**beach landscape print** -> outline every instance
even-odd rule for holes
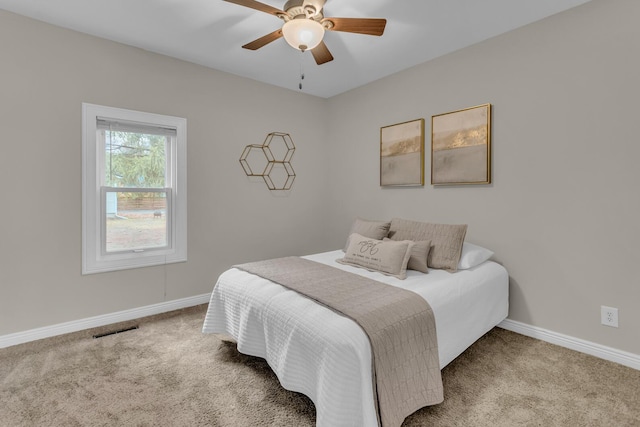
[[[380,147],[380,186],[417,186],[424,185],[424,118],[384,127],[381,128]]]
[[[491,104],[487,104],[438,115],[432,117],[431,181],[432,185],[461,184],[487,184],[491,182],[490,159],[490,126]]]

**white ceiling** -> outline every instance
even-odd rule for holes
[[[324,39],[335,60],[318,67],[309,52],[303,54],[288,46],[282,38],[256,51],[241,49],[242,45],[280,28],[282,21],[272,15],[220,0],[0,0],[0,8],[53,24],[271,84],[299,91],[300,71],[304,71],[303,92],[327,98],[399,71],[584,3],[591,0],[329,0],[324,7],[324,16],[386,18],[387,24],[384,35],[380,37],[340,32],[327,32]],[[282,9],[286,0],[263,0],[265,4]]]

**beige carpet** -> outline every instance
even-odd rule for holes
[[[264,360],[239,354],[234,344],[217,336],[200,334],[205,306],[140,320],[138,329],[97,339],[91,338],[93,334],[115,328],[108,327],[16,346],[0,350],[0,426],[314,426],[315,414],[313,405],[306,396],[283,390]],[[445,403],[415,412],[402,426],[640,426],[640,372],[496,328],[481,339],[443,370]],[[115,327],[129,327],[129,322]]]

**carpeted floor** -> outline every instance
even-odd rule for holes
[[[264,360],[238,353],[234,344],[217,336],[200,333],[205,307],[201,306],[141,320],[0,349],[0,426],[314,426],[315,416],[313,404],[305,396],[284,390]],[[496,328],[481,339],[443,370],[445,401],[439,405],[421,409],[405,420],[404,426],[564,426],[640,426],[640,371],[618,365]],[[140,328],[93,340],[92,334],[126,327],[138,323]]]

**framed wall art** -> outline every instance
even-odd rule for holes
[[[418,119],[384,127],[380,129],[380,186],[424,186],[424,119]]]
[[[431,158],[431,185],[478,184],[491,184],[491,103],[433,116],[432,117]]]

